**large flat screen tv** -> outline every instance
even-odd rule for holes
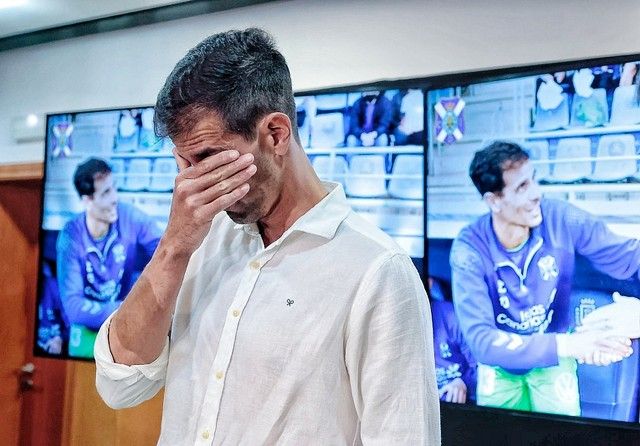
[[[121,109],[53,114],[46,116],[45,173],[40,240],[39,290],[34,352],[39,355],[63,358],[93,359],[93,342],[99,326],[121,303],[154,251],[168,218],[174,179],[177,171],[170,140],[157,139],[153,131],[153,107],[140,107]]]
[[[640,356],[636,324],[640,324],[640,280],[640,116],[639,79],[640,55],[436,77],[428,80],[426,96],[426,281],[432,305],[438,385],[444,401],[465,403],[465,407],[503,409],[518,413],[541,413],[619,422],[638,429],[639,415]],[[598,340],[621,334],[632,339],[630,357],[593,358],[593,347]],[[610,318],[589,335],[583,330],[602,317]],[[523,148],[529,159],[524,159],[513,145]],[[469,176],[474,161],[475,184]],[[490,146],[480,157],[475,152]]]

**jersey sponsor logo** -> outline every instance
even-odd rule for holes
[[[559,276],[559,271],[555,257],[548,255],[543,257],[539,260],[537,264],[540,271],[540,274],[543,280],[548,281]]]
[[[511,318],[508,314],[500,313],[496,318],[496,322],[499,324],[505,325],[514,330],[521,331],[529,331],[545,324],[545,329],[549,322],[547,322],[548,317],[546,308],[541,304],[537,304],[526,310],[520,311],[520,321],[517,321]]]

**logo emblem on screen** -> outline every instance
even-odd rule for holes
[[[546,281],[555,278],[559,275],[559,270],[557,265],[556,260],[553,256],[548,255],[538,260],[538,265],[542,279]]]
[[[53,157],[59,157],[63,156],[68,157],[72,154],[72,143],[71,136],[74,128],[72,123],[60,123],[53,126],[52,130],[53,134],[54,147],[52,153]]]
[[[434,107],[435,114],[435,134],[438,141],[445,144],[452,144],[462,139],[465,129],[463,110],[465,106],[465,101],[458,97],[441,99]]]

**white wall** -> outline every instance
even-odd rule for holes
[[[290,66],[295,90],[303,90],[383,79],[421,77],[434,74],[639,52],[640,2],[631,0],[613,2],[582,0],[469,0],[465,1],[405,0],[291,0],[260,5],[153,25],[0,52],[0,162],[38,161],[43,158],[43,143],[14,143],[10,130],[11,118],[28,114],[146,104],[153,104],[158,90],[175,63],[190,48],[207,35],[232,28],[261,26],[274,35]]]

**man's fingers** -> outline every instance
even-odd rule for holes
[[[185,171],[185,178],[188,178],[190,183],[189,187],[194,194],[214,187],[219,183],[225,181],[244,169],[245,169],[251,165],[254,159],[252,154],[246,154],[226,164],[220,166],[212,170],[208,170],[199,175],[195,176],[197,172],[195,165],[193,168],[195,170]]]
[[[628,338],[625,338],[613,336],[608,338],[599,340],[597,343],[597,347],[600,352],[608,354],[615,358],[620,358],[620,360],[631,355],[632,351],[630,341]]]
[[[448,389],[445,399],[446,402],[452,402],[453,396],[455,389],[455,387]]]
[[[207,157],[193,166],[193,170],[187,174],[189,178],[199,178],[224,166],[234,162],[240,158],[240,153],[236,150],[225,150]],[[243,159],[253,158],[253,154],[245,154]]]
[[[197,213],[202,215],[202,219],[210,219],[209,216],[213,216],[231,206],[246,195],[249,191],[250,187],[246,182],[230,192],[221,196],[209,203],[201,206],[197,209]]]
[[[190,163],[178,153],[176,148],[174,146],[173,150],[173,154],[177,164],[179,172],[181,172],[190,166]]]
[[[229,193],[243,184],[248,182],[255,173],[257,169],[255,165],[250,165],[250,166],[235,174],[231,177],[214,184],[200,193],[197,198],[201,204],[206,204],[211,202],[221,196]]]

